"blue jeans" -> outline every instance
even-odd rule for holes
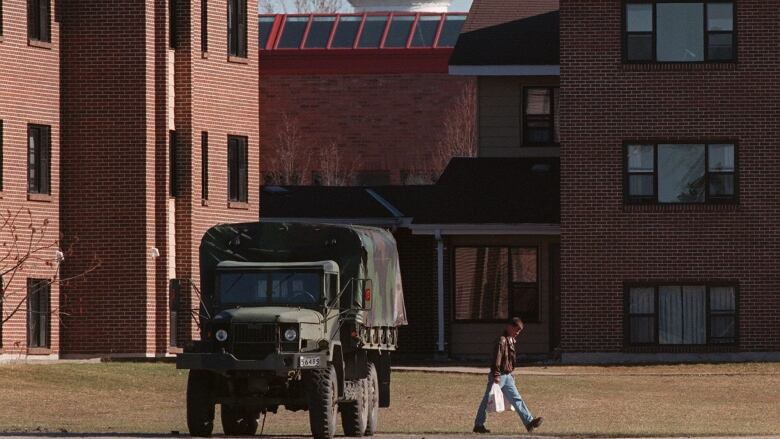
[[[514,378],[511,374],[501,374],[498,384],[506,398],[514,407],[524,425],[527,425],[534,419],[517,389]],[[491,372],[488,376],[487,388],[481,403],[478,409],[474,426],[484,426],[487,416],[487,406],[491,389],[494,382],[494,376]]]

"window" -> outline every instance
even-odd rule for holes
[[[179,311],[182,301],[182,279],[169,279],[169,299],[170,303],[169,310],[169,347],[179,347],[178,338],[178,317]]]
[[[43,279],[28,279],[27,284],[27,314],[28,348],[50,348],[50,281]]]
[[[466,19],[466,15],[447,15],[439,37],[437,47],[454,47],[457,41],[464,23]]]
[[[28,125],[28,192],[35,194],[50,194],[50,164],[51,142],[51,131],[49,126],[35,125]]]
[[[388,19],[386,16],[368,16],[365,20],[361,34],[358,47],[363,48],[379,48],[382,41],[382,39]]]
[[[169,131],[169,197],[176,197],[178,193],[178,181],[177,150],[177,137],[175,131]]]
[[[536,248],[476,247],[458,247],[454,249],[455,316],[456,320],[472,321],[477,320],[488,321],[505,320],[511,316],[518,316],[529,322],[540,322],[540,305],[538,275],[538,252]]]
[[[392,48],[402,48],[407,46],[407,43],[415,17],[413,16],[394,16],[383,47]]]
[[[3,34],[3,4],[2,0],[0,0],[0,36],[4,35]]]
[[[363,18],[356,16],[340,16],[338,24],[331,45],[332,48],[353,48],[361,22]]]
[[[177,25],[177,9],[176,0],[169,0],[168,3],[169,8],[168,12],[169,16],[169,48],[174,49],[177,47],[178,32]]]
[[[335,22],[335,16],[318,16],[313,18],[306,40],[304,47],[307,48],[324,48],[327,46],[333,26]]]
[[[308,17],[298,16],[287,16],[284,27],[278,45],[279,48],[300,48],[308,21]]]
[[[557,145],[559,142],[559,112],[558,105],[559,89],[556,87],[533,87],[524,89],[523,129],[524,145]]]
[[[624,57],[627,62],[706,62],[733,61],[735,57],[734,3],[730,1],[716,0],[694,2],[688,1],[647,1],[627,0],[624,13],[625,17]]]
[[[626,149],[627,177],[627,201],[634,203],[722,203],[735,202],[737,197],[736,156],[734,144],[724,143],[710,144],[627,144]]]
[[[247,57],[247,5],[246,0],[228,0],[228,35],[229,55],[239,57]]]
[[[50,0],[28,0],[28,38],[33,41],[50,42],[51,40],[50,29]]]
[[[265,49],[268,43],[273,26],[275,21],[275,17],[262,16],[259,20],[259,45],[260,49]]]
[[[248,140],[246,137],[228,136],[228,167],[229,195],[229,201],[234,202],[248,202],[248,181],[247,175],[248,165]]]
[[[205,53],[208,52],[208,0],[201,0],[201,51]]]
[[[731,344],[736,343],[737,337],[736,300],[736,287],[732,285],[674,285],[653,285],[631,286],[627,289],[626,306],[626,316],[627,343],[631,345],[686,345]]]
[[[412,37],[411,47],[432,47],[434,44],[441,17],[439,16],[424,15],[419,18]]]
[[[208,132],[201,132],[201,179],[202,199],[207,201],[208,197],[208,184],[209,180],[208,175]]]

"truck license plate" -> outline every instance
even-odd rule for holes
[[[316,367],[320,366],[320,358],[317,356],[302,356],[299,361],[300,363],[300,367],[303,368],[312,367]]]

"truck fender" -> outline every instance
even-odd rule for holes
[[[340,344],[334,344],[331,353],[331,357],[330,362],[335,367],[337,376],[338,386],[338,393],[340,398],[344,397],[345,391],[344,366],[343,356],[342,352],[342,348]]]

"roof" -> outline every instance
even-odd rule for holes
[[[436,184],[423,186],[331,187],[301,186],[293,187],[265,187],[261,196],[261,219],[314,219],[328,221],[343,221],[374,225],[379,224],[410,226],[437,224],[560,224],[560,167],[558,158],[531,159],[527,158],[454,158]]]
[[[559,26],[559,14],[557,10],[484,27],[461,34],[449,62],[450,66],[496,66],[519,65],[558,65],[560,61]]]
[[[519,20],[559,10],[559,0],[473,0],[468,19],[464,27],[463,32],[468,32]]]
[[[430,73],[447,74],[449,59],[467,15],[463,13],[403,13],[386,12],[380,13],[346,14],[299,14],[259,15],[260,61],[261,75],[379,74]]]

